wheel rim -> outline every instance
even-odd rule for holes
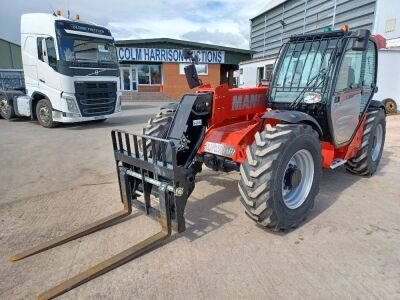
[[[314,162],[311,152],[305,149],[302,149],[295,153],[289,161],[286,167],[282,180],[282,197],[285,205],[290,209],[295,209],[299,207],[303,204],[310,192],[312,185],[314,177]]]
[[[7,113],[8,111],[9,106],[7,101],[6,98],[2,97],[0,97],[0,112]]]
[[[39,112],[39,116],[43,123],[48,124],[50,121],[51,116],[50,115],[50,111],[47,106],[42,106],[44,107],[40,107]]]
[[[376,129],[373,142],[373,146],[371,154],[372,156],[372,160],[375,161],[377,160],[381,151],[383,140],[383,129],[382,124],[378,124],[376,128]]]

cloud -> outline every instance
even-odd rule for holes
[[[190,40],[243,48],[248,48],[249,30],[249,19],[258,13],[261,8],[265,6],[267,0],[215,0],[211,1],[203,0],[176,0],[130,1],[88,0],[84,1],[76,0],[37,0],[33,1],[19,0],[1,0],[0,18],[1,22],[0,31],[0,37],[19,43],[19,21],[22,13],[35,12],[51,12],[51,8],[55,9],[61,9],[65,15],[69,8],[72,17],[78,12],[83,20],[89,20],[109,28],[116,39],[160,38],[165,37]]]
[[[205,28],[201,28],[201,29],[188,32],[180,36],[182,39],[187,40],[206,43],[228,46],[238,48],[248,48],[248,38],[241,34],[229,32],[221,32],[217,29],[212,32],[209,31]]]

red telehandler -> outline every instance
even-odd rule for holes
[[[10,259],[16,261],[104,228],[131,214],[133,206],[160,221],[161,231],[138,244],[83,272],[39,295],[40,300],[53,298],[135,258],[157,246],[170,236],[173,228],[179,233],[185,230],[184,212],[187,200],[195,187],[195,178],[204,165],[214,170],[229,172],[240,171],[241,179],[238,185],[242,203],[248,216],[260,225],[275,231],[286,231],[296,227],[306,218],[318,193],[322,168],[335,168],[343,164],[350,173],[369,177],[376,171],[382,154],[385,138],[386,113],[383,104],[372,99],[377,89],[377,49],[385,46],[385,40],[379,36],[372,36],[368,30],[338,30],[329,32],[293,36],[281,48],[269,87],[241,88],[230,89],[224,85],[215,88],[201,83],[197,76],[195,65],[197,59],[190,50],[184,49],[184,56],[194,62],[184,69],[190,88],[197,87],[197,93],[185,94],[179,103],[167,106],[155,117],[150,119],[142,135],[118,130],[112,131],[112,140],[123,208],[121,212],[16,255]]]

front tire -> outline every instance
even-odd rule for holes
[[[36,115],[39,122],[43,127],[48,128],[52,128],[56,127],[57,123],[53,121],[52,112],[52,107],[50,101],[47,99],[42,99],[37,103],[36,110]]]
[[[149,119],[147,125],[143,129],[143,135],[146,135],[161,138],[166,138],[169,129],[172,122],[175,111],[169,110],[160,111],[156,116]],[[147,140],[146,145],[147,153],[148,157],[152,157],[152,151],[150,145],[150,140]],[[143,146],[139,140],[139,148],[143,153]],[[157,149],[156,152],[161,153]]]
[[[314,200],[319,191],[319,184],[322,171],[322,161],[320,140],[317,132],[307,125],[301,124],[279,124],[274,127],[268,125],[264,132],[257,132],[254,143],[248,147],[246,160],[242,164],[240,169],[241,179],[238,186],[241,196],[241,201],[245,208],[248,215],[260,225],[275,231],[286,230],[297,227],[307,216],[314,204]]]
[[[346,164],[346,169],[351,173],[362,176],[372,176],[376,171],[381,158],[384,146],[386,130],[386,122],[385,113],[383,109],[367,112],[366,120],[364,127],[362,140],[360,148],[356,156],[348,161]]]
[[[143,129],[143,134],[146,135],[153,136],[161,138],[165,138],[167,134],[169,128],[172,122],[173,117],[175,112],[171,110],[160,111],[155,117],[149,119],[147,124]]]

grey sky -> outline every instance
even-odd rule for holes
[[[51,8],[61,9],[64,16],[69,8],[72,16],[79,12],[81,19],[86,19],[107,27],[111,30],[116,39],[169,37],[242,48],[248,48],[249,38],[249,19],[259,13],[270,0],[254,0],[250,1],[242,0],[199,1],[195,0],[190,1],[184,0],[169,1],[165,0],[146,1],[130,0],[120,1],[92,0],[86,1],[68,0],[0,0],[0,37],[19,44],[19,24],[21,14],[31,12],[51,12]]]

